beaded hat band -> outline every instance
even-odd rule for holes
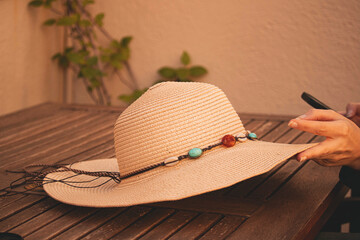
[[[24,173],[23,177],[16,180],[11,183],[9,189],[3,190],[0,196],[9,196],[17,194],[34,194],[33,191],[40,187],[50,183],[56,183],[54,182],[65,184],[72,187],[79,188],[98,188],[112,180],[116,183],[121,183],[122,180],[127,179],[157,168],[161,166],[172,167],[178,164],[182,160],[187,158],[196,159],[200,157],[203,153],[221,145],[227,148],[235,146],[236,142],[244,142],[248,140],[257,140],[257,135],[247,130],[246,134],[242,133],[237,136],[235,136],[228,134],[223,137],[220,142],[203,148],[193,148],[189,150],[188,154],[177,156],[179,157],[169,157],[162,162],[139,169],[125,175],[122,175],[118,172],[96,171],[98,172],[80,170],[72,167],[72,164],[68,166],[55,164],[50,165],[46,164],[34,164],[26,166],[23,171],[9,171],[7,172],[20,173]],[[104,178],[104,182],[93,186],[81,186],[81,181],[77,181],[75,185],[72,179],[77,175],[64,179],[57,180],[46,176],[52,173],[58,173],[60,172],[71,172],[78,175],[85,175],[100,178]],[[16,187],[24,185],[25,191],[18,191],[10,190]],[[39,171],[32,171],[31,168],[43,168]],[[56,168],[53,170],[47,170],[50,168]]]

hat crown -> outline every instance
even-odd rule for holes
[[[220,142],[222,137],[227,134],[237,135],[246,132],[239,117],[222,90],[210,84],[193,82],[163,82],[153,86],[123,112],[116,121],[114,130],[115,150],[120,172],[122,174],[126,174],[145,167],[162,162],[167,158],[187,154],[189,150],[196,147],[201,148]]]

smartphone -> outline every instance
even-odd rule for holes
[[[331,108],[322,102],[311,95],[309,93],[303,92],[301,96],[302,99],[314,108],[317,109],[333,109]]]

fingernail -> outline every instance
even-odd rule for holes
[[[298,124],[294,121],[290,121],[288,125],[290,127],[294,128],[298,126]]]
[[[354,113],[354,111],[355,110],[351,109],[346,113],[346,117],[353,117]]]
[[[302,156],[299,160],[299,162],[302,162],[306,160],[308,158],[306,156]]]
[[[306,118],[306,115],[304,114],[300,116],[295,119],[302,119]]]

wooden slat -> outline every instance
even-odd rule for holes
[[[119,114],[127,108],[123,106],[108,106],[92,105],[74,104],[68,105],[70,104],[62,104],[58,106],[60,107],[58,108],[62,109],[76,111],[86,111],[95,113],[100,112],[111,113],[115,113]]]
[[[108,239],[110,238],[124,229],[143,216],[148,213],[151,209],[151,208],[140,206],[130,207],[127,211],[125,211],[116,217],[110,220],[103,225],[87,235],[82,238],[85,239],[95,239],[99,240],[104,239]]]
[[[19,199],[24,197],[25,195],[20,194],[18,195],[13,195],[9,196],[9,195],[1,197],[0,198],[0,210],[2,209],[9,204],[14,201],[20,200]],[[1,220],[1,216],[0,214],[0,218]]]
[[[184,227],[170,237],[171,240],[195,239],[197,238],[207,231],[222,218],[222,215],[218,214],[206,213],[202,213],[197,217],[184,226]]]
[[[324,168],[310,161],[303,167],[301,171],[296,173],[285,186],[278,191],[264,206],[264,208],[257,212],[237,229],[228,239],[282,239],[286,236],[295,236],[303,226],[307,222],[313,218],[312,213],[316,211],[323,203],[338,181],[338,169],[334,168]],[[302,237],[305,238],[306,232],[302,232]],[[290,222],[292,227],[284,227],[289,225]]]
[[[171,209],[159,208],[155,209],[154,209],[143,217],[131,225],[121,232],[111,238],[112,239],[137,239],[141,236],[145,234],[147,232],[152,228],[172,214],[175,210]]]
[[[298,162],[295,160],[288,160],[285,165],[284,165],[277,171],[273,174],[267,177],[265,182],[255,187],[249,192],[246,194],[246,198],[257,199],[255,200],[263,199],[267,199],[271,195],[272,195],[274,191],[279,189],[279,187],[284,185],[298,169],[302,168],[303,164]],[[293,141],[294,144],[299,143],[307,143],[314,139],[314,134],[304,133],[300,139],[300,137]]]
[[[59,104],[49,103],[45,103],[43,104],[24,109],[20,110],[16,112],[5,115],[0,117],[0,129],[6,128],[10,128],[13,126],[21,125],[22,123],[34,120],[48,116],[59,111]]]
[[[276,142],[281,143],[293,143],[291,142],[302,134],[302,131],[300,131],[296,129],[290,129],[287,133],[283,135],[278,139],[277,138]]]
[[[176,213],[168,218],[163,222],[150,231],[140,238],[142,240],[162,239],[166,239],[167,238],[177,231],[198,215],[199,214],[195,212],[185,211],[177,211]]]
[[[27,207],[21,211],[11,216],[0,222],[0,231],[3,232],[8,231],[13,228],[20,225],[25,222],[34,217],[41,214],[46,211],[59,204],[59,202],[53,199],[49,198],[45,198],[45,199],[31,206]]]
[[[62,114],[64,113],[59,111],[46,116],[40,117],[42,118],[29,119],[25,122],[21,123],[23,124],[14,125],[7,127],[1,128],[0,137],[7,137],[17,132],[23,131],[27,129],[37,128],[37,127],[47,123],[47,122],[52,121],[53,121],[58,118],[62,118],[64,114]],[[68,111],[69,114],[73,113],[75,112]]]
[[[61,155],[59,159],[64,159],[60,162],[65,162],[69,163],[79,161],[86,160],[90,158],[94,159],[101,154],[103,154],[107,149],[106,156],[113,156],[114,151],[112,145],[113,145],[112,136],[113,135],[109,136],[109,140],[104,142],[95,140],[89,143],[86,148],[86,151],[81,151],[80,147],[80,153],[74,152],[72,154],[68,154],[71,152],[66,152]],[[10,182],[20,176],[22,174],[11,174],[7,173],[0,176],[5,179],[0,183],[3,187],[7,187]],[[19,197],[14,196],[16,197],[4,198],[1,199],[1,204],[4,206],[11,203],[12,199],[19,199],[20,195]],[[32,196],[25,199],[39,199],[39,196]],[[44,162],[45,163],[51,163],[52,158],[49,157],[46,159],[50,161]],[[28,204],[32,204],[34,201],[28,201]],[[11,206],[10,205],[11,209],[17,209]],[[56,162],[56,159],[52,162]],[[108,148],[105,147],[108,146]]]
[[[32,155],[30,154],[36,152],[41,152],[44,148],[49,150],[49,145],[54,147],[62,143],[60,139],[66,138],[70,138],[75,136],[79,133],[90,128],[94,128],[98,124],[104,122],[106,123],[103,118],[99,117],[91,117],[85,115],[86,120],[82,119],[75,122],[70,122],[71,126],[63,126],[56,128],[52,128],[58,130],[55,132],[49,133],[49,131],[45,133],[33,135],[28,136],[26,140],[22,144],[18,142],[14,144],[6,144],[8,149],[0,153],[3,157],[3,161],[14,158],[19,157],[27,157]]]
[[[50,239],[64,231],[72,226],[76,225],[76,224],[89,216],[94,213],[97,209],[95,208],[76,207],[71,211],[50,223],[44,222],[44,226],[42,228],[31,234],[26,236],[26,240]]]
[[[241,199],[228,196],[220,196],[216,195],[214,196],[210,194],[204,194],[197,196],[176,201],[172,201],[156,203],[150,204],[150,206],[157,206],[171,208],[186,210],[195,211],[216,213],[223,214],[231,214],[241,216],[250,216],[254,212],[262,205],[261,201]]]
[[[328,195],[318,208],[313,212],[311,214],[310,220],[302,227],[294,237],[295,240],[309,239],[314,239],[335,211],[336,209],[342,202],[344,197],[347,193],[350,190],[341,183],[339,182]]]
[[[271,169],[270,171],[255,177],[249,179],[238,184],[226,194],[233,196],[244,197],[248,195],[253,189],[257,187],[268,179],[268,177],[272,175],[284,166],[288,162],[284,162]],[[291,143],[302,133],[299,131],[293,131],[289,130],[291,131],[286,131],[286,135],[283,135],[283,131],[276,132],[276,134],[271,133],[267,135],[267,140],[271,140],[278,139],[275,141],[271,141],[274,142]],[[283,126],[283,124],[282,124],[278,126]],[[271,134],[271,139],[270,137]]]
[[[24,138],[28,135],[33,135],[44,132],[50,129],[60,126],[65,123],[73,120],[74,119],[82,118],[82,117],[86,116],[86,113],[81,113],[68,112],[68,113],[63,115],[60,117],[56,117],[46,122],[46,124],[37,125],[30,128],[22,129],[24,130],[16,131],[16,130],[8,135],[1,137],[0,142],[1,146],[3,144],[8,144],[13,142],[18,141]]]
[[[256,130],[266,123],[268,121],[262,120],[254,120],[250,122],[246,125],[246,129],[251,131],[255,131]]]
[[[71,128],[67,131],[64,129],[62,133],[57,136],[58,137],[54,136],[39,143],[35,143],[27,145],[27,147],[15,152],[12,154],[8,154],[1,159],[1,162],[5,162],[9,159],[17,159],[28,158],[39,155],[44,152],[48,152],[60,146],[64,143],[64,139],[69,139],[66,143],[72,142],[84,136],[84,131],[87,135],[92,132],[88,129],[95,129],[100,132],[102,129],[109,128],[108,125],[110,125],[110,129],[114,119],[99,119],[95,119],[89,124],[84,127],[80,121],[78,124],[74,124],[73,128]],[[102,127],[94,127],[103,123],[105,125]]]
[[[75,209],[75,207],[73,206],[62,204],[60,204],[48,211],[44,212],[28,221],[23,224],[11,229],[11,232],[16,233],[28,239],[27,236],[33,233],[36,233],[36,231],[44,227],[45,227],[53,221],[60,217],[65,215],[69,212]],[[49,232],[49,236],[51,234],[50,230]],[[41,239],[43,238],[39,238],[37,239]]]
[[[274,142],[278,140],[281,137],[291,130],[292,129],[288,127],[288,124],[286,120],[285,122],[281,122],[277,127],[267,134],[265,136],[261,137],[261,140],[269,142]]]
[[[258,128],[255,130],[257,135],[262,138],[271,132],[278,127],[281,123],[280,121],[267,121]]]
[[[60,163],[70,163],[78,161],[82,161],[90,159],[109,158],[114,157],[113,141],[112,140],[108,142],[106,142],[79,154],[72,156],[61,161],[58,162]],[[20,194],[13,196],[0,198],[0,208],[5,207],[13,202],[18,200],[19,199],[24,197],[24,196]],[[33,197],[29,198],[30,197],[25,197],[30,200],[25,200],[28,204],[32,204],[35,200],[34,201],[29,199],[33,199]],[[35,199],[39,199],[37,195]],[[8,176],[12,177],[14,176],[10,175]],[[9,209],[12,209],[11,205]]]
[[[42,196],[36,195],[31,195],[19,199],[9,204],[5,207],[4,206],[1,210],[0,220],[1,220],[18,212],[36,203],[41,201],[46,197]]]
[[[54,239],[58,239],[59,240],[63,239],[70,240],[74,240],[78,239],[82,237],[90,232],[94,231],[106,222],[118,215],[123,211],[126,209],[124,208],[107,208],[105,209],[101,209],[94,214],[92,215],[88,218],[73,226],[69,229],[56,236]]]
[[[2,145],[0,149],[1,154],[5,154],[8,152],[13,152],[18,150],[16,149],[21,149],[28,148],[31,144],[36,146],[41,143],[55,137],[61,137],[61,134],[75,128],[84,127],[91,122],[96,119],[104,117],[106,115],[83,115],[83,118],[76,118],[69,121],[63,122],[62,126],[52,128],[48,130],[35,135],[31,134],[21,139],[19,139],[11,143],[7,143]]]
[[[298,116],[290,115],[281,115],[263,114],[245,113],[239,113],[240,118],[242,119],[242,118],[246,119],[250,118],[260,120],[269,120],[282,121],[286,121],[297,117]]]
[[[245,217],[233,216],[230,215],[226,216],[214,226],[205,234],[199,239],[208,240],[214,239],[215,240],[224,239],[241,225],[246,219]]]
[[[113,133],[112,126],[110,127],[104,126],[106,127],[100,127],[95,130],[94,129],[90,129],[78,136],[74,136],[71,140],[65,141],[65,143],[52,148],[51,151],[45,150],[40,153],[34,153],[32,156],[25,159],[17,159],[11,162],[3,164],[4,165],[0,167],[0,171],[4,171],[6,169],[11,169],[16,170],[20,169],[24,166],[34,163],[46,163],[51,164],[75,154],[80,153],[86,150],[103,142],[107,142],[113,138]],[[6,173],[1,175],[2,178],[0,184],[1,188],[8,186],[11,181],[5,177]]]
[[[136,238],[147,239],[224,239],[230,235],[230,239],[277,239],[286,236],[294,236],[299,239],[303,236],[313,236],[330,213],[325,209],[333,206],[341,197],[342,186],[330,192],[337,179],[336,175],[311,162],[300,164],[291,160],[265,174],[248,180],[229,188],[178,201],[115,209],[89,209],[66,205],[44,196],[14,196],[0,200],[0,219],[0,231],[9,230],[31,239],[79,239],[132,239]],[[0,125],[5,127],[5,134],[10,141],[3,141],[0,152],[5,154],[6,166],[17,169],[28,163],[53,163],[60,162],[67,163],[90,159],[114,157],[112,126],[116,118],[123,109],[91,106],[49,105],[32,109],[35,111],[24,111],[24,118],[14,121],[22,116],[20,112],[10,116],[0,117]],[[262,140],[275,142],[296,143],[322,140],[320,138],[288,128],[287,124],[290,117],[239,114],[246,128],[258,134]],[[20,175],[4,173],[5,165],[0,167],[0,187],[3,187]],[[286,226],[290,221],[293,229],[280,229],[276,226]],[[63,116],[74,116],[73,121],[59,123],[69,118]],[[51,126],[52,122],[57,122],[57,127]],[[43,125],[47,130],[43,131],[39,125]],[[18,137],[14,137],[18,132],[23,134]],[[317,192],[309,194],[309,189]],[[321,177],[327,178],[321,183]],[[325,189],[316,190],[325,185]],[[244,216],[248,216],[246,222]],[[260,232],[258,226],[262,226]]]

